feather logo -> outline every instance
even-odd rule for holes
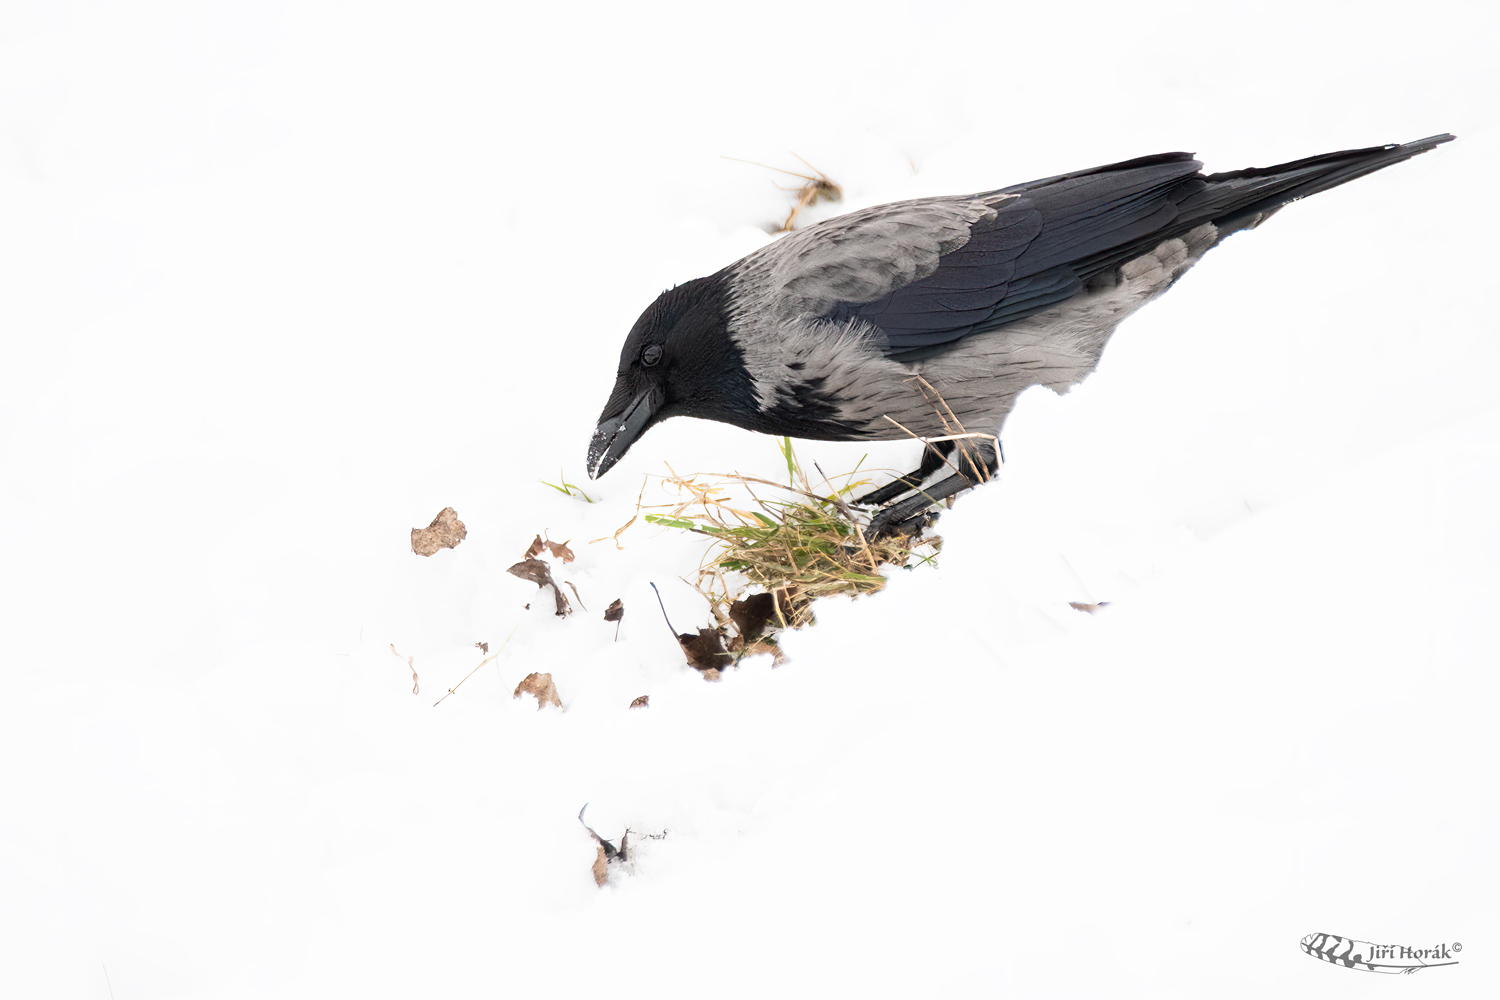
[[[1379,944],[1322,933],[1314,933],[1301,938],[1300,947],[1307,955],[1344,967],[1385,974],[1412,974],[1424,968],[1459,964],[1454,955],[1462,951],[1462,943],[1443,943],[1430,947],[1418,947]]]

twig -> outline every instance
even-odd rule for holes
[[[664,619],[675,641],[678,634],[673,626],[671,626],[670,620],[665,610],[664,602],[656,585],[652,581],[651,585],[658,598],[659,604],[663,613]]]
[[[483,660],[461,680],[446,692],[444,696],[434,703],[433,708],[439,705],[470,677],[487,663],[497,658],[504,649],[519,626],[518,624],[506,638],[499,649],[495,653],[490,655]]]

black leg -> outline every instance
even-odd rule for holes
[[[886,507],[873,518],[865,533],[871,537],[899,533],[914,519],[942,500],[986,481],[998,471],[999,461],[996,443],[979,439],[979,441],[966,441],[957,462],[959,473],[945,478],[907,499]]]
[[[930,475],[943,465],[955,448],[956,443],[953,439],[928,444],[924,450],[922,460],[917,469],[852,501],[855,505],[882,506],[919,487]]]

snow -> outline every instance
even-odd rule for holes
[[[5,683],[0,720],[0,995],[28,998],[786,994],[1239,997],[1495,996],[1500,882],[1494,631],[1500,497],[1500,348],[1488,303],[1495,208],[1476,194],[1496,157],[1495,72],[1478,8],[1441,1],[1397,17],[1325,3],[1273,4],[1246,27],[1180,4],[1143,18],[1117,4],[1051,9],[785,2],[708,14],[699,6],[340,5],[301,3],[18,8],[0,46],[0,314],[9,377],[0,405]],[[1450,130],[1460,142],[1301,204],[1224,246],[1120,331],[1095,377],[1066,396],[1028,393],[1006,427],[1003,477],[943,515],[940,568],[898,573],[879,596],[821,604],[817,627],[785,637],[786,666],[758,658],[710,684],[683,664],[649,584],[680,631],[709,622],[691,579],[702,541],[639,521],[611,542],[666,470],[785,475],[774,440],[685,419],[656,428],[599,484],[583,480],[584,452],[626,330],[655,293],[759,247],[791,202],[774,175],[722,155],[799,169],[793,150],[845,187],[845,203],[811,209],[807,219],[896,198],[974,190],[1158,150],[1188,148],[1224,169]],[[1412,947],[1462,941],[1461,962],[1399,983],[1310,960],[1296,944],[1316,930]],[[558,620],[548,595],[504,573],[540,531],[579,555],[559,570],[589,609]],[[799,455],[829,471],[911,465],[915,447],[799,443]],[[589,825],[640,844],[634,872],[594,886]],[[421,560],[406,539],[447,505],[469,526],[461,546]],[[565,710],[510,696],[531,671],[552,673]],[[618,640],[602,609],[617,596],[627,607]],[[435,709],[441,696],[509,638],[503,651]],[[551,490],[561,475],[597,503]]]

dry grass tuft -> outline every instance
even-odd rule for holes
[[[663,484],[683,499],[656,507],[667,512],[646,514],[646,521],[708,536],[719,543],[706,554],[696,586],[706,597],[721,627],[729,625],[731,605],[747,587],[760,589],[776,598],[771,630],[800,627],[813,621],[812,601],[835,594],[863,595],[880,590],[886,582],[880,568],[932,561],[941,540],[935,536],[867,539],[860,515],[851,508],[846,497],[864,482],[852,482],[836,489],[825,479],[826,492],[813,490],[787,438],[780,445],[787,462],[790,485],[737,474],[670,475]],[[734,483],[750,495],[753,510],[735,506],[728,489]],[[782,494],[779,498],[764,498],[756,493],[767,487]],[[851,480],[857,472],[840,478]]]

